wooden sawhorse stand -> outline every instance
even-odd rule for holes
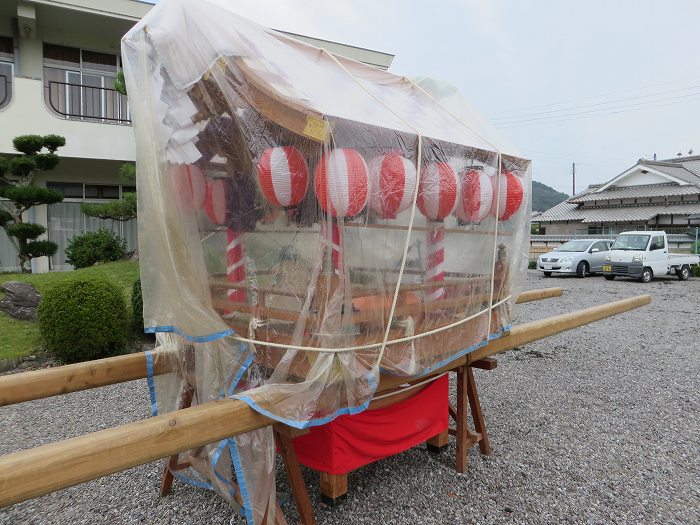
[[[497,360],[493,358],[485,358],[467,365],[456,368],[450,371],[456,373],[457,379],[457,406],[449,406],[450,417],[455,421],[456,425],[431,438],[426,442],[428,452],[438,453],[447,448],[450,435],[454,435],[457,442],[456,461],[455,468],[457,472],[462,473],[466,472],[468,464],[468,449],[478,443],[482,454],[490,455],[492,451],[489,442],[477,388],[473,372],[473,368],[492,370],[497,367]],[[348,491],[348,473],[340,474],[332,474],[320,471],[320,488],[322,501],[329,506],[336,506],[345,499]],[[474,423],[475,432],[468,427],[467,415],[467,402],[469,405]]]
[[[300,465],[292,441],[294,437],[308,433],[308,429],[299,430],[280,424],[274,424],[273,428],[278,452],[282,458],[285,469],[300,519],[301,525],[316,525],[315,516],[301,472]],[[168,495],[171,491],[174,476],[173,471],[181,470],[189,467],[189,463],[179,463],[179,455],[173,455],[168,459],[163,472],[160,493],[161,497]],[[274,523],[276,525],[287,525],[284,515],[278,503]],[[236,485],[235,497],[238,503],[243,507],[243,502],[240,496],[240,491]],[[267,525],[273,525],[265,516],[263,523]]]

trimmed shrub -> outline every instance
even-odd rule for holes
[[[537,262],[536,260],[532,260],[528,262],[528,269],[534,270],[532,269],[537,269]]]
[[[133,332],[142,336],[144,335],[143,303],[142,292],[140,279],[138,279],[133,282],[131,300],[132,313],[131,326]]]
[[[103,358],[119,354],[124,350],[128,337],[128,313],[123,293],[113,284],[105,280],[78,278],[57,283],[45,293],[38,307],[39,326],[44,345],[60,362],[73,363]]]
[[[124,259],[126,254],[126,241],[110,230],[104,229],[100,229],[96,231],[75,236],[69,241],[68,246],[65,251],[66,257],[66,261],[71,264],[76,268],[83,268],[91,266],[96,263],[116,261]]]

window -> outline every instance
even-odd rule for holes
[[[83,198],[83,183],[61,183],[47,182],[47,189],[50,189],[59,191],[64,194],[64,198]]]
[[[14,70],[14,46],[12,38],[0,36],[0,109],[9,104],[12,97],[13,78]]]
[[[47,103],[57,113],[67,118],[84,120],[123,123],[129,123],[127,99],[115,90],[113,86],[119,66],[119,57],[115,55],[44,43],[44,83]]]
[[[603,233],[603,227],[602,225],[598,226],[590,225],[588,227],[588,234],[591,235],[602,235]]]
[[[609,244],[603,241],[601,241],[594,243],[590,250],[596,249],[600,252],[608,251],[608,248]]]
[[[85,184],[85,199],[119,199],[119,186],[115,185],[89,185]]]
[[[665,248],[664,236],[654,236],[652,238],[649,250],[651,251],[654,250],[660,250]]]
[[[132,186],[106,185],[89,184],[66,182],[47,182],[47,188],[57,190],[63,193],[65,199],[71,199],[102,200],[115,199],[119,199],[122,193],[131,192],[135,192],[136,188]]]

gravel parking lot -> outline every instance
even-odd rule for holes
[[[367,524],[518,523],[526,524],[581,523],[700,523],[700,278],[681,283],[675,279],[658,280],[646,285],[627,280],[604,281],[601,277],[544,279],[538,272],[529,271],[527,285],[530,289],[561,285],[565,296],[517,306],[516,324],[643,293],[652,294],[652,305],[502,354],[496,371],[475,371],[494,454],[482,457],[476,447],[469,452],[469,471],[463,475],[454,473],[454,443],[443,453],[434,457],[422,446],[366,467],[350,475],[351,494],[341,506],[332,510],[319,502],[317,475],[305,469],[304,473],[319,524]],[[0,510],[0,524],[223,524],[244,522],[217,495],[176,482],[171,496],[160,500],[158,493],[162,462],[156,462]],[[147,417],[148,406],[145,380],[7,407],[0,409],[0,453],[7,453]],[[293,503],[284,507],[289,523],[298,522]],[[285,490],[284,474],[278,476],[279,490]]]

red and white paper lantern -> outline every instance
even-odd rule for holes
[[[308,167],[302,155],[296,148],[289,146],[269,148],[264,151],[258,163],[258,181],[262,192],[266,199],[274,206],[285,207],[295,206],[303,200],[308,186]]]
[[[397,153],[390,153],[373,158],[368,165],[369,173],[369,198],[370,208],[383,219],[394,219],[401,212],[407,209],[413,201],[416,183],[416,172],[415,165],[407,159]]]
[[[334,150],[324,155],[316,167],[314,185],[317,199],[323,210],[335,217],[351,217],[357,214],[365,207],[368,197],[368,168],[364,159],[357,151],[347,148]]]
[[[487,175],[484,171],[480,170],[470,169],[463,176],[459,200],[456,212],[457,217],[462,220],[472,222],[482,222],[490,213],[492,208],[494,193],[492,178]]]
[[[494,201],[493,205],[494,213],[498,212],[498,219],[502,221],[507,220],[520,209],[524,196],[524,190],[520,178],[510,171],[506,171],[494,178],[493,182],[494,190]],[[500,188],[498,185],[500,180]],[[496,197],[498,201],[496,204]]]
[[[212,223],[218,225],[223,225],[226,221],[227,193],[227,183],[225,179],[216,179],[208,181],[207,185],[206,198],[204,204],[205,212]]]
[[[437,221],[441,221],[446,217],[454,210],[457,200],[457,177],[455,172],[449,163],[443,162],[437,162],[431,164],[424,168],[419,185],[417,204],[422,214],[430,220]]]
[[[205,201],[207,190],[207,184],[205,176],[199,167],[192,165],[173,165],[171,168],[171,173],[174,179],[183,208],[190,208],[196,210],[201,208]]]

